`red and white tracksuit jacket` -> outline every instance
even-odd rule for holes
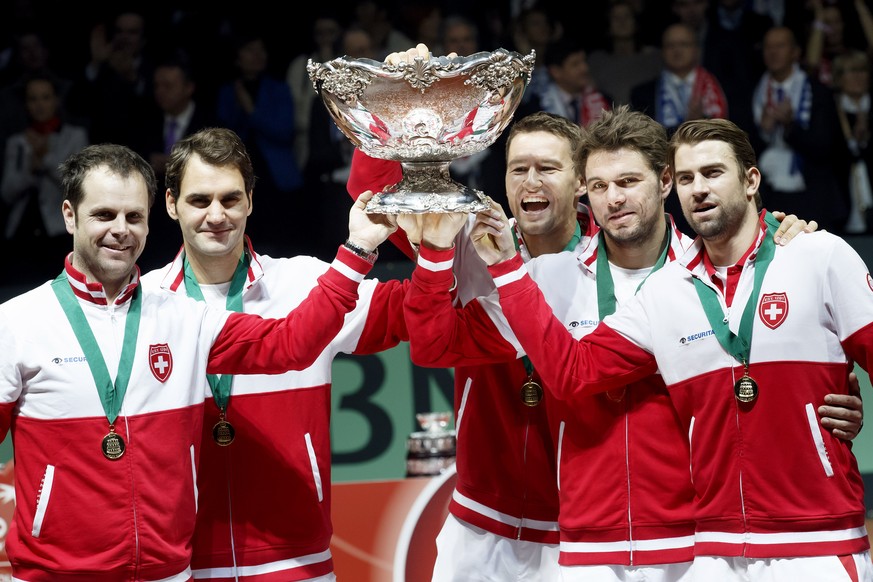
[[[689,453],[686,439],[659,375],[654,375],[635,384],[585,398],[579,405],[554,399],[548,411],[558,435],[561,565],[648,565],[691,561],[693,554],[692,488],[688,469]],[[406,303],[408,324],[421,333],[413,335],[410,346],[414,362],[418,358],[508,358],[522,353],[501,311],[495,294],[467,304],[463,310],[453,311],[448,295],[452,251],[438,252],[424,248]],[[596,273],[598,238],[593,236],[582,250],[539,257],[528,262],[533,277],[547,297],[548,303],[575,338],[591,332],[599,322]],[[668,260],[675,260],[691,242],[673,227]],[[503,397],[516,392],[503,386]]]
[[[471,359],[465,354],[452,354],[444,358],[437,354],[420,352],[415,364],[431,367],[454,367],[454,407],[456,435],[456,483],[449,509],[451,514],[467,523],[502,537],[542,543],[557,544],[559,540],[555,442],[557,435],[554,427],[550,427],[546,410],[550,406],[551,396],[547,394],[539,407],[528,407],[521,400],[521,389],[528,376],[525,366],[514,350],[504,358]],[[453,296],[461,305],[495,290],[494,284],[485,264],[478,256],[465,231],[456,238],[454,269],[458,286]],[[348,189],[353,198],[368,189],[377,191],[401,178],[400,165],[396,162],[372,158],[357,149],[354,154]],[[583,235],[590,236],[597,232],[587,207],[580,206],[580,221]],[[403,234],[400,239],[391,239],[399,246],[412,252]],[[520,237],[522,257],[530,258]],[[422,319],[429,320],[428,314],[422,314]]]
[[[540,543],[557,544],[559,540],[556,442],[558,429],[549,422],[549,410],[553,405],[553,397],[545,393],[542,403],[534,407],[525,405],[521,397],[522,385],[528,380],[528,371],[515,349],[490,354],[471,350],[451,353],[442,349],[444,338],[431,345],[430,339],[436,317],[425,309],[416,313],[416,349],[410,344],[414,364],[431,367],[454,367],[454,400],[457,438],[456,457],[456,483],[449,509],[451,514],[467,523],[502,537]],[[479,281],[488,270],[476,253],[467,233],[456,238],[456,261],[447,274],[451,282],[453,269],[458,284],[456,303],[478,304],[473,298],[495,292],[493,283]],[[583,206],[580,211],[583,236],[577,248],[586,245],[596,228]],[[519,235],[522,257],[530,258]],[[434,251],[422,249],[424,260]],[[416,307],[407,304],[406,317]]]
[[[500,303],[511,328],[554,394],[580,407],[588,394],[610,390],[660,371],[690,442],[692,478],[695,490],[695,555],[764,558],[851,554],[868,550],[869,543],[864,523],[863,485],[851,446],[820,427],[816,410],[827,393],[848,393],[847,377],[856,362],[869,371],[873,362],[873,282],[861,258],[844,240],[825,232],[798,235],[787,247],[777,247],[755,305],[749,373],[760,387],[757,400],[742,405],[734,396],[734,384],[743,374],[743,367],[721,347],[703,310],[691,277],[717,289],[707,272],[702,244],[698,240],[686,255],[653,274],[634,298],[579,342],[553,313],[519,257],[490,267],[499,289]],[[763,230],[743,262],[731,308],[724,312],[735,334],[754,283],[756,249],[765,234]]]
[[[191,544],[198,501],[196,482],[203,429],[204,399],[207,373],[273,373],[309,367],[340,330],[345,317],[356,305],[359,284],[371,267],[369,263],[343,248],[308,298],[284,319],[267,319],[213,309],[190,299],[142,289],[141,316],[130,379],[114,429],[126,443],[125,455],[113,462],[104,457],[100,442],[108,432],[108,421],[86,358],[49,282],[0,305],[0,435],[11,429],[14,449],[16,507],[6,546],[15,579],[32,582],[90,582],[147,581],[178,582],[191,580]],[[116,301],[108,305],[100,284],[90,284],[66,261],[67,276],[102,352],[111,378],[116,376],[130,299],[139,284],[138,274]]]
[[[212,438],[212,428],[218,421],[219,410],[210,392],[207,397],[198,482],[200,504],[194,536],[192,566],[197,580],[249,580],[261,582],[306,580],[334,571],[329,545],[332,536],[331,513],[330,385],[333,360],[338,353],[370,354],[388,349],[407,339],[402,310],[405,284],[399,281],[380,282],[366,278],[360,285],[356,308],[346,315],[342,328],[311,364],[303,370],[274,375],[235,376],[226,417],[236,431],[235,440],[228,446],[218,446]],[[252,258],[243,294],[243,311],[267,317],[279,317],[305,300],[329,265],[313,257],[275,258],[255,254],[247,238],[247,248]],[[172,263],[143,277],[145,286],[157,285],[171,292],[185,295],[183,256],[181,251]]]

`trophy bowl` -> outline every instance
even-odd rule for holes
[[[390,64],[369,59],[343,57],[324,63],[307,62],[307,71],[335,124],[354,145],[372,157],[401,162],[402,180],[372,197],[366,208],[367,213],[396,214],[407,213],[478,212],[489,207],[487,196],[452,179],[448,168],[453,160],[479,152],[494,143],[509,123],[520,102],[533,70],[535,52],[525,56],[503,49],[481,52],[465,57],[416,57],[413,61]]]

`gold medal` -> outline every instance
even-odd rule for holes
[[[227,446],[231,444],[235,437],[235,430],[231,424],[222,418],[214,426],[212,432],[214,441],[221,446]]]
[[[110,432],[102,439],[102,451],[105,457],[110,460],[116,460],[123,456],[125,449],[125,444],[123,440],[114,430],[114,426],[110,424]]]
[[[543,391],[542,387],[531,379],[528,379],[523,385],[521,391],[521,397],[522,401],[526,406],[533,407],[537,406],[541,401],[543,397]]]
[[[737,381],[734,386],[735,396],[738,401],[745,403],[753,402],[758,397],[758,387],[755,381],[747,373]]]

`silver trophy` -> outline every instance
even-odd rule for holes
[[[351,142],[371,157],[400,161],[403,173],[402,180],[373,196],[366,208],[367,213],[395,214],[407,213],[478,212],[489,207],[487,196],[450,178],[449,165],[454,159],[480,152],[495,142],[509,123],[520,102],[533,70],[535,52],[525,56],[499,48],[492,52],[481,52],[465,57],[416,57],[413,61],[390,64],[367,59],[342,57],[325,63],[308,62],[307,73],[336,125]]]
[[[423,430],[411,433],[407,440],[406,477],[436,476],[444,472],[455,462],[456,448],[456,431],[450,430],[448,426],[452,416],[450,412],[430,412],[416,414],[416,418]]]

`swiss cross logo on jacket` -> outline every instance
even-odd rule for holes
[[[761,319],[764,324],[771,329],[775,329],[784,322],[788,314],[789,306],[786,293],[771,293],[769,294],[764,294],[761,299],[758,312]]]
[[[157,380],[163,383],[168,379],[172,371],[173,365],[172,355],[170,350],[168,344],[153,344],[149,346],[149,363],[151,371]]]

